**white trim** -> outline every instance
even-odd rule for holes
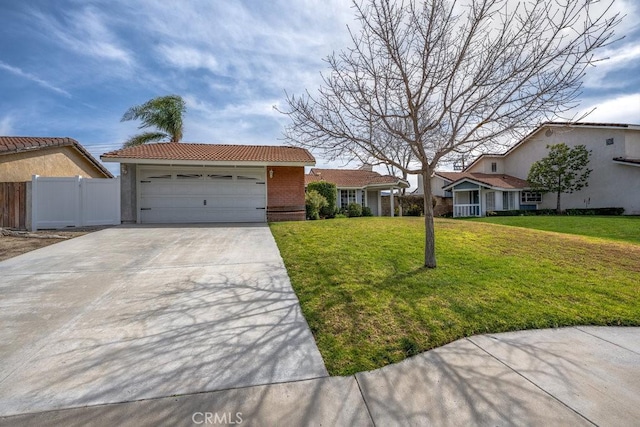
[[[127,163],[132,164],[152,165],[173,166],[173,165],[184,166],[192,165],[195,166],[224,166],[228,167],[247,166],[263,167],[272,166],[314,166],[316,162],[277,162],[255,161],[217,161],[195,160],[177,160],[155,159],[120,158],[106,157],[108,158],[100,157],[103,162]]]
[[[530,190],[530,187],[518,188],[509,188],[492,186],[482,182],[474,180],[471,178],[466,177],[450,184],[441,188],[446,191],[454,191],[453,187],[464,182],[469,182],[477,185],[483,188],[490,189],[496,191],[525,191]],[[463,189],[461,190],[454,190],[457,191],[466,191],[470,189]],[[448,190],[449,186],[452,189]]]

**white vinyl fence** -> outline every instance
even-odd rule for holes
[[[71,226],[110,225],[120,224],[120,178],[108,179],[84,178],[79,176],[73,177],[41,177],[34,174],[31,185],[31,229],[61,228]]]

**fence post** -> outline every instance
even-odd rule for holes
[[[121,178],[122,177],[118,176],[114,179],[116,179],[116,207],[114,219],[115,218],[117,219],[114,221],[114,225],[120,225],[121,223]]]
[[[32,175],[31,194],[31,198],[32,202],[31,207],[31,231],[37,231],[38,227],[38,183],[39,175]]]
[[[83,219],[82,208],[82,186],[83,188],[82,181],[82,177],[78,175],[74,178],[76,178],[76,209],[75,222],[74,226],[77,227],[82,226]]]

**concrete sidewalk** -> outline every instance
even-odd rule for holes
[[[476,336],[460,340],[387,367],[349,377],[331,377],[123,403],[21,415],[0,419],[0,425],[24,426],[37,425],[174,425],[340,425],[349,426],[372,425],[578,425],[626,426],[637,425],[640,418],[640,328],[608,327],[574,327]]]

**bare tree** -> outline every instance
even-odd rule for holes
[[[425,208],[425,267],[436,268],[433,210],[431,203],[430,177],[438,164],[462,153],[476,152],[489,144],[568,112],[576,106],[586,68],[596,62],[595,52],[614,41],[614,29],[622,17],[611,12],[612,2],[605,5],[593,0],[470,0],[463,2],[440,0],[411,1],[368,0],[352,2],[361,27],[358,31],[350,30],[353,46],[326,59],[330,69],[317,93],[287,96],[290,124],[285,131],[286,138],[295,144],[320,151],[327,158],[373,158],[407,173],[417,173],[423,176]],[[409,148],[414,162],[410,168],[397,160],[398,145]],[[370,138],[371,134],[386,137]]]

